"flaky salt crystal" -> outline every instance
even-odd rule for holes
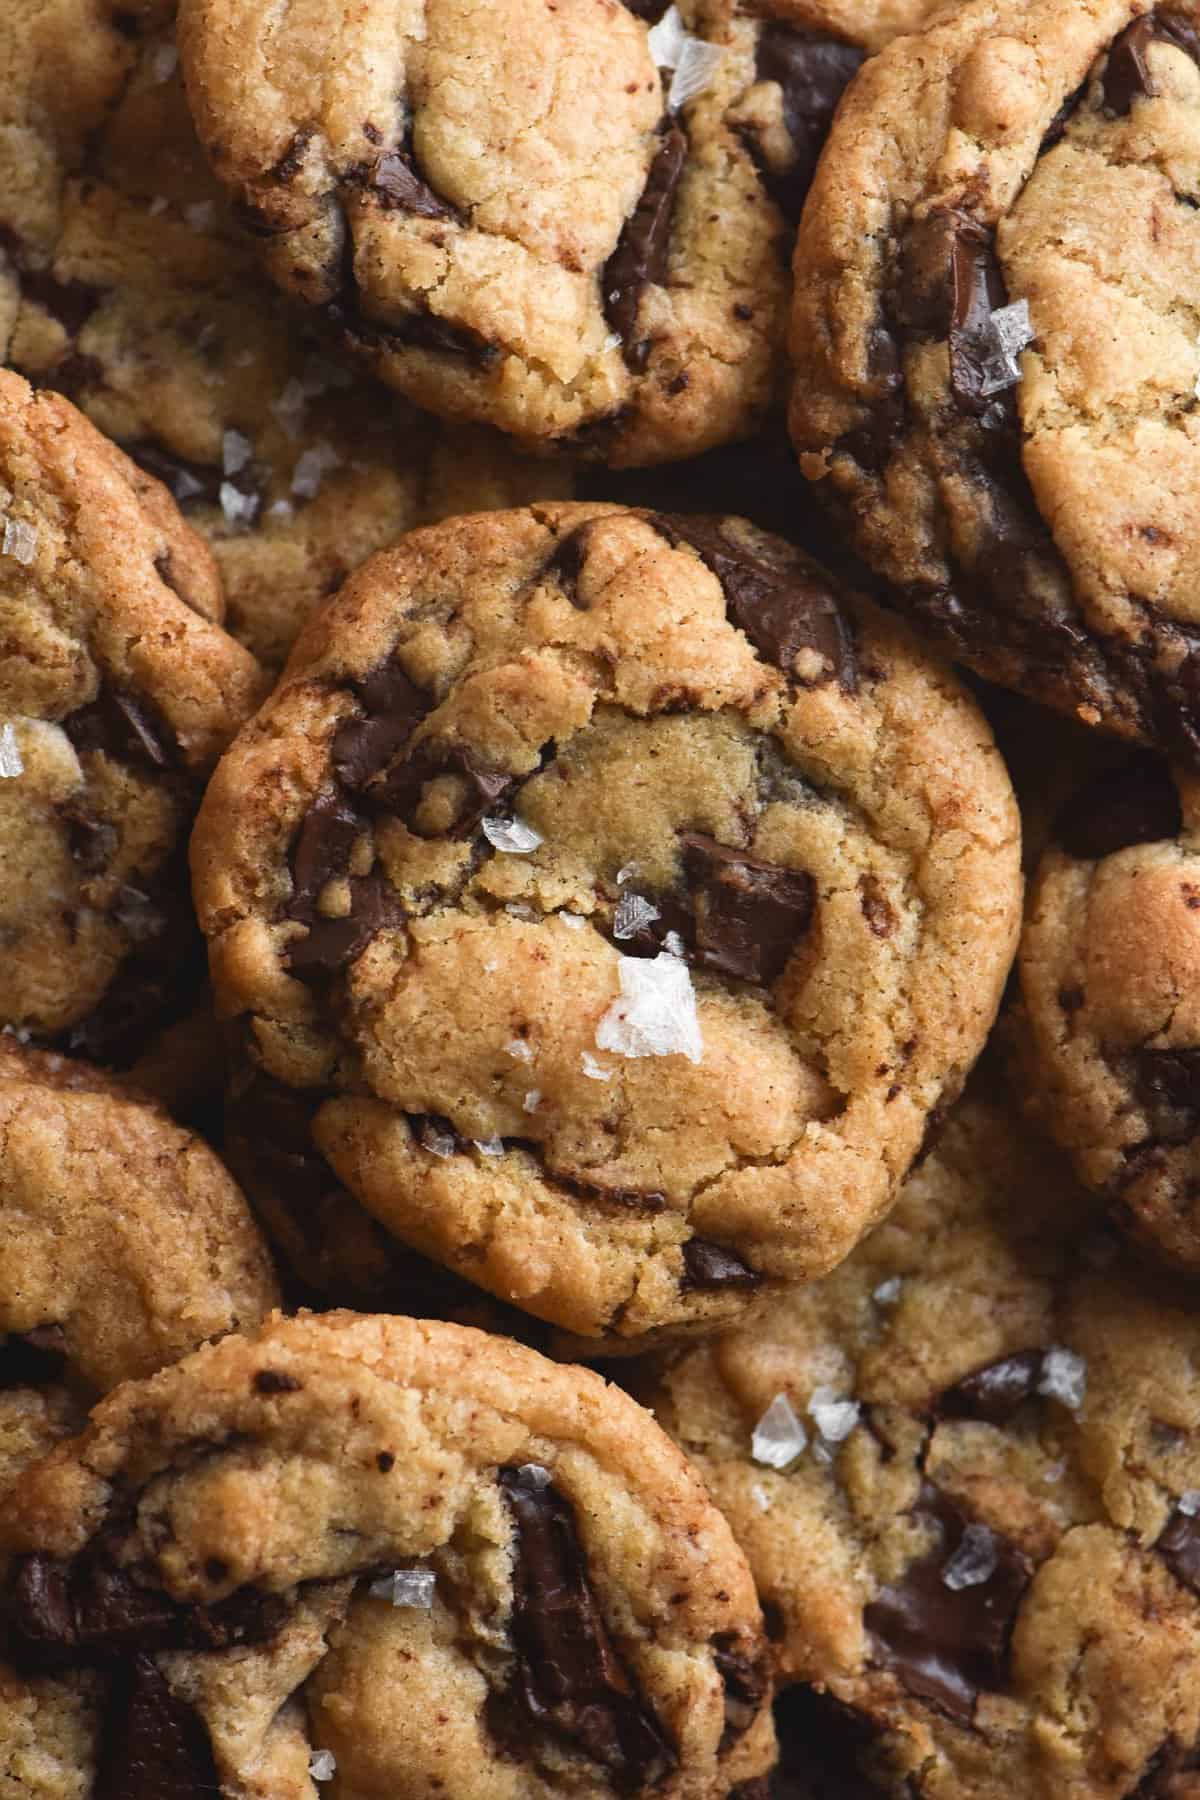
[[[583,915],[568,911],[557,914],[562,923],[569,928],[575,930],[581,929],[586,925],[587,921]]]
[[[458,1147],[457,1139],[452,1132],[440,1131],[426,1120],[419,1134],[419,1141],[422,1147],[433,1156],[444,1159],[454,1155]]]
[[[529,1114],[535,1112],[540,1104],[542,1096],[541,1091],[537,1089],[532,1089],[526,1093],[523,1103],[523,1111]]]
[[[615,910],[613,922],[613,936],[619,940],[631,939],[642,929],[660,917],[660,910],[641,895],[630,892],[622,895]]]
[[[751,1456],[756,1463],[783,1471],[790,1467],[802,1453],[807,1443],[807,1433],[787,1396],[780,1392],[773,1399],[754,1428],[751,1440]]]
[[[516,1473],[524,1487],[543,1490],[551,1484],[552,1478],[550,1470],[543,1465],[530,1462],[518,1466]]]
[[[985,359],[980,387],[981,394],[986,398],[1014,386],[1020,381],[1021,373],[1017,357],[1037,336],[1032,327],[1027,300],[1023,299],[990,314],[987,330],[995,346],[995,351]]]
[[[150,59],[150,71],[152,80],[159,85],[168,81],[174,73],[179,60],[177,47],[171,43],[157,46]]]
[[[390,1575],[371,1583],[368,1590],[372,1597],[387,1600],[395,1607],[426,1609],[432,1608],[437,1577],[433,1571],[421,1569],[395,1569]]]
[[[308,1768],[309,1775],[316,1782],[330,1781],[336,1773],[336,1759],[333,1753],[327,1750],[318,1750],[311,1755]]]
[[[611,352],[622,348],[623,340],[619,334],[614,332],[607,335],[601,345],[601,351],[605,353]]]
[[[6,518],[0,552],[24,566],[31,565],[36,554],[38,543],[38,531],[25,522]]]
[[[607,1082],[612,1079],[613,1071],[604,1068],[586,1049],[581,1055],[581,1065],[583,1074],[590,1079]]]
[[[661,953],[652,959],[619,957],[618,969],[621,997],[612,1003],[597,1025],[595,1040],[597,1048],[631,1058],[679,1054],[696,1064],[702,1060],[703,1045],[690,973],[685,963],[670,954]]]
[[[285,519],[293,517],[295,509],[290,502],[285,499],[278,499],[267,510],[267,516]]]
[[[507,1041],[504,1047],[505,1053],[512,1059],[526,1063],[532,1062],[533,1056],[533,1048],[525,1039],[514,1037]]]
[[[12,722],[6,722],[0,732],[0,779],[13,779],[19,777],[24,771],[24,764]]]
[[[237,430],[231,428],[224,432],[222,440],[222,467],[225,475],[231,476],[241,471],[249,461],[253,450],[251,440]]]
[[[985,1525],[973,1523],[966,1526],[958,1546],[941,1570],[941,1578],[944,1585],[953,1592],[985,1584],[995,1572],[999,1558],[995,1536]]]
[[[882,1306],[892,1306],[898,1301],[901,1290],[901,1277],[893,1277],[879,1284],[873,1291],[872,1297],[876,1303]]]
[[[230,526],[247,525],[252,523],[258,511],[259,499],[257,495],[244,493],[232,483],[226,480],[220,484],[219,493],[220,504],[226,521]]]
[[[809,1401],[808,1412],[813,1419],[822,1438],[828,1443],[840,1443],[854,1430],[859,1420],[860,1409],[857,1402],[838,1398],[832,1389],[822,1386],[814,1390]]]
[[[624,865],[617,871],[616,880],[618,885],[623,885],[636,877],[639,873],[639,865],[635,862],[631,862]]]
[[[504,1155],[504,1145],[502,1140],[498,1135],[482,1140],[472,1140],[477,1150],[483,1155],[491,1157]]]
[[[538,915],[533,908],[522,902],[506,902],[503,910],[510,916],[526,921],[535,921]]]
[[[271,405],[271,410],[288,436],[294,438],[299,435],[308,399],[308,394],[304,384],[294,376],[287,383],[276,400]]]
[[[198,233],[203,233],[211,230],[215,222],[215,204],[207,201],[190,204],[184,208],[184,218],[190,229]]]
[[[716,69],[724,54],[723,47],[689,36],[685,42],[675,69],[667,98],[667,107],[670,112],[676,112],[696,98],[710,86]]]
[[[751,1496],[760,1511],[765,1512],[770,1510],[772,1503],[770,1496],[758,1483],[751,1487]]]
[[[159,216],[167,210],[169,202],[165,196],[158,195],[154,197],[149,203],[147,210],[150,216]]]
[[[1054,1347],[1045,1353],[1037,1393],[1058,1400],[1071,1411],[1076,1411],[1081,1407],[1086,1393],[1087,1374],[1085,1360],[1076,1353],[1064,1347]]]
[[[668,931],[663,940],[663,949],[669,956],[681,959],[684,955],[685,947],[681,935],[676,931]]]
[[[1176,1503],[1178,1511],[1188,1517],[1193,1517],[1200,1513],[1200,1489],[1188,1489],[1183,1492]]]
[[[543,840],[538,831],[516,817],[489,816],[481,821],[483,833],[490,844],[499,851],[511,854],[527,854],[539,847]]]
[[[305,499],[314,499],[319,492],[326,474],[343,460],[329,442],[322,440],[303,452],[297,461],[292,474],[291,493]]]
[[[647,34],[647,44],[656,65],[660,68],[676,69],[688,37],[685,26],[677,5],[672,4]]]

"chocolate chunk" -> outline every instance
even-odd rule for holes
[[[572,1507],[544,1469],[530,1465],[500,1469],[498,1479],[515,1526],[513,1637],[517,1660],[507,1698],[515,1724],[523,1713],[525,1727],[552,1731],[606,1769],[621,1785],[639,1789],[652,1786],[676,1766],[677,1756],[617,1655],[593,1591]],[[501,1722],[499,1709],[492,1709],[493,1720]]]
[[[331,880],[348,874],[352,850],[364,830],[363,820],[338,795],[318,798],[305,816],[295,841],[291,860],[293,895],[288,916],[305,923],[311,923],[321,893]]]
[[[1200,1517],[1185,1512],[1178,1506],[1174,1506],[1155,1547],[1176,1577],[1195,1592],[1200,1594]]]
[[[155,712],[149,701],[114,687],[104,686],[94,700],[62,720],[62,728],[79,753],[103,753],[112,760],[146,764],[159,769],[166,769],[178,757],[170,728]]]
[[[865,58],[863,50],[826,35],[801,31],[773,21],[761,26],[756,53],[757,80],[777,83],[781,89],[783,118],[795,151],[795,161],[785,172],[772,171],[760,153],[755,156],[769,193],[790,223],[797,224],[835,111],[845,88]]]
[[[254,1375],[253,1385],[256,1392],[263,1395],[276,1395],[301,1391],[302,1383],[294,1377],[283,1372],[270,1369],[261,1369]]]
[[[397,210],[429,219],[449,220],[457,217],[455,210],[440,198],[415,170],[409,150],[388,152],[378,160],[372,172],[371,189],[386,209]]]
[[[1032,1565],[1022,1552],[1003,1538],[995,1537],[996,1567],[986,1581],[956,1590],[946,1586],[942,1572],[962,1541],[968,1522],[953,1500],[926,1482],[913,1510],[921,1520],[937,1528],[934,1548],[911,1564],[899,1582],[886,1588],[864,1611],[864,1623],[875,1639],[881,1664],[892,1670],[910,1693],[938,1707],[960,1723],[970,1724],[979,1691],[1001,1692],[1006,1682],[1010,1636],[1018,1605],[1032,1574]]]
[[[48,271],[25,270],[20,273],[21,295],[40,306],[58,322],[69,337],[76,337],[98,306],[102,297],[99,290],[73,279],[59,280]]]
[[[606,321],[622,340],[627,367],[636,372],[644,368],[648,359],[649,343],[635,338],[641,295],[647,285],[663,285],[668,274],[668,257],[676,192],[688,151],[686,135],[675,125],[665,132],[649,168],[645,187],[602,274],[601,283]]]
[[[815,904],[815,882],[807,872],[790,870],[720,844],[699,833],[683,833],[680,840],[695,918],[694,941],[699,962],[741,980],[772,983],[783,971],[796,944],[811,925]]]
[[[95,1800],[209,1800],[221,1791],[207,1727],[198,1711],[175,1695],[151,1659],[139,1654],[119,1669],[109,1693],[94,1790]]]
[[[722,583],[729,617],[744,632],[761,655],[792,676],[801,651],[815,652],[823,667],[819,676],[798,676],[806,686],[834,678],[847,691],[854,692],[858,683],[850,629],[838,603],[836,585],[818,566],[792,550],[767,561],[767,551],[753,551],[727,538],[721,520],[670,514],[655,514],[651,522],[673,543],[687,542]]]
[[[308,927],[307,937],[289,943],[286,953],[290,970],[302,979],[321,979],[332,975],[359,956],[378,931],[397,921],[402,912],[384,876],[378,869],[364,876],[349,875],[350,853],[365,827],[362,820],[338,794],[321,797],[309,810],[296,837],[292,855],[293,894],[286,916]],[[329,881],[344,876],[350,883],[350,913],[335,918],[322,915],[317,909],[320,896]]]
[[[127,454],[147,473],[164,484],[180,506],[185,508],[190,504],[218,505],[224,475],[216,466],[194,463],[151,442],[135,442],[123,446]],[[249,491],[241,484],[246,480],[246,470],[231,479],[241,492]]]
[[[464,779],[468,792],[453,825],[453,836],[460,838],[468,837],[475,831],[484,816],[494,810],[516,784],[516,776],[482,763],[471,750],[462,746],[426,743],[406,762],[400,764],[380,783],[371,789],[368,797],[373,807],[397,814],[413,831],[417,829],[414,820],[425,786],[440,775],[458,775]]]
[[[758,1648],[752,1656],[741,1647],[738,1637],[732,1633],[722,1633],[713,1638],[712,1643],[715,1664],[722,1679],[725,1696],[726,1729],[723,1739],[723,1747],[743,1734],[754,1722],[770,1689],[770,1677],[765,1649]]]
[[[1150,752],[1138,752],[1119,767],[1102,773],[1091,781],[1060,811],[1055,828],[1057,841],[1069,855],[1085,860],[1098,860],[1133,845],[1177,838],[1182,828],[1182,812],[1178,793],[1166,762]]]
[[[411,680],[394,655],[353,686],[364,715],[341,724],[333,738],[332,759],[337,778],[352,792],[359,792],[392,761],[430,709],[431,697]]]
[[[998,346],[991,320],[993,313],[1007,305],[1007,297],[991,234],[965,218],[956,224],[951,262],[952,282],[952,307],[949,337],[951,390],[961,410],[978,415],[986,413],[997,397],[987,392],[989,368],[995,363]]]
[[[1157,97],[1160,91],[1151,74],[1147,59],[1148,48],[1155,40],[1170,43],[1200,64],[1200,35],[1192,18],[1170,9],[1164,9],[1139,18],[1117,37],[1110,50],[1102,85],[1105,105],[1116,116],[1128,115],[1136,99]]]
[[[649,24],[657,23],[666,11],[670,0],[623,0],[623,3],[629,11]]]
[[[863,1765],[880,1735],[871,1719],[827,1694],[802,1686],[791,1686],[775,1702],[775,1721],[779,1745],[779,1764],[770,1781],[770,1800],[881,1800],[884,1790],[863,1773]]]
[[[1200,1047],[1163,1050],[1141,1049],[1134,1054],[1133,1061],[1137,1091],[1144,1105],[1154,1115],[1155,1137],[1169,1141],[1185,1140],[1194,1133],[1200,1113]]]
[[[188,893],[185,855],[179,855],[155,881],[155,895],[169,895],[137,908],[134,942],[96,1009],[61,1035],[61,1043],[71,1053],[112,1068],[127,1068],[142,1053],[151,1035],[170,1020],[181,1018],[199,999],[208,969],[203,940],[182,896]],[[129,928],[135,922],[128,908],[121,908],[114,914]],[[178,871],[175,883],[170,880],[172,870]]]
[[[380,873],[351,880],[352,910],[348,916],[337,918],[314,917],[306,938],[290,943],[286,949],[290,971],[303,980],[321,980],[334,975],[359,957],[380,931],[397,923],[402,916],[402,911],[389,885]]]
[[[577,582],[588,552],[588,543],[595,521],[589,521],[572,531],[560,541],[546,568],[547,576],[557,580],[571,604],[580,610],[585,610],[578,597]]]
[[[1041,1377],[1044,1353],[1037,1348],[1013,1353],[976,1370],[945,1390],[937,1399],[935,1410],[941,1417],[977,1420],[1001,1425],[1011,1418],[1023,1403],[1035,1393]]]
[[[763,1278],[737,1255],[725,1247],[701,1238],[693,1238],[684,1243],[682,1250],[685,1272],[682,1287],[703,1289],[724,1287],[753,1288],[759,1285]]]
[[[24,1387],[45,1387],[62,1380],[66,1362],[66,1340],[61,1325],[47,1324],[24,1333],[0,1334],[0,1391]]]
[[[885,938],[890,936],[896,925],[896,915],[878,880],[873,875],[863,875],[858,884],[860,907],[869,928],[876,937]]]
[[[1195,1784],[1185,1779],[1181,1784],[1176,1778],[1193,1774],[1200,1768],[1200,1747],[1183,1745],[1178,1739],[1170,1738],[1162,1745],[1153,1757],[1137,1787],[1126,1796],[1126,1800],[1186,1800],[1197,1791]]]

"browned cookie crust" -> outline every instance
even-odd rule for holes
[[[865,558],[897,586],[899,602],[953,653],[986,674],[1095,725],[1159,745],[1194,765],[1200,756],[1199,341],[1194,310],[1200,122],[1200,12],[1190,0],[1153,10],[1141,0],[971,0],[918,36],[895,43],[864,69],[838,118],[804,218],[795,265],[793,433],[806,474],[820,481]]]
[[[187,893],[184,846],[205,778],[262,691],[259,666],[219,625],[220,590],[210,554],[180,518],[171,498],[57,394],[35,394],[18,376],[0,371],[0,786],[0,935],[0,1023],[119,1066],[130,1062],[164,1018],[185,1010],[204,975]]]
[[[150,1381],[127,1385],[98,1407],[88,1431],[32,1468],[0,1508],[0,1551],[9,1557],[8,1640],[21,1667],[54,1671],[41,1685],[52,1703],[25,1722],[27,1744],[52,1773],[68,1735],[59,1722],[72,1707],[79,1788],[45,1782],[47,1800],[82,1791],[110,1800],[314,1800],[317,1793],[472,1796],[472,1800],[716,1800],[753,1793],[772,1756],[765,1646],[755,1589],[727,1526],[682,1458],[643,1410],[590,1372],[556,1366],[520,1347],[456,1327],[332,1314],[272,1322],[252,1338],[230,1337]]]
[[[492,422],[535,445],[570,442],[587,454],[621,465],[670,461],[745,434],[768,407],[783,345],[791,233],[834,105],[864,52],[894,26],[889,8],[869,7],[828,27],[827,8],[769,4],[748,14],[730,0],[622,5],[619,0],[503,1],[482,10],[459,0],[374,0],[346,15],[333,33],[324,9],[300,4],[273,9],[262,0],[187,0],[181,11],[181,41],[193,110],[217,170],[257,221],[268,266],[285,288],[334,317],[349,341],[383,379],[439,413]]]
[[[1200,861],[1196,783],[1142,752],[1098,776],[1063,809],[1033,886],[1020,957],[1023,1010],[1018,1038],[1018,1066],[1029,1108],[1072,1156],[1082,1179],[1108,1201],[1116,1218],[1176,1266],[1200,1274]]]
[[[989,1030],[1014,941],[1021,885],[1012,793],[983,721],[950,676],[881,615],[787,545],[739,521],[550,506],[460,520],[417,533],[366,565],[300,641],[284,681],[216,773],[194,839],[192,868],[220,1006],[239,1020],[253,1074],[245,1128],[284,1083],[287,1153],[302,1156],[305,1131],[324,1161],[304,1163],[334,1228],[347,1188],[391,1234],[538,1317],[612,1343],[736,1318],[772,1284],[830,1269],[884,1210],[920,1144],[930,1110],[956,1091]]]
[[[659,1382],[656,1411],[699,1469],[751,1560],[783,1679],[804,1683],[790,1740],[787,1695],[780,1706],[785,1756],[796,1770],[801,1797],[918,1800],[1191,1800],[1200,1768],[1200,1451],[1196,1434],[1200,1324],[1185,1290],[1122,1270],[1119,1240],[1092,1228],[1090,1197],[1073,1183],[1067,1165],[1004,1105],[978,1097],[962,1104],[885,1223],[827,1280],[782,1296],[755,1325],[688,1353]]]

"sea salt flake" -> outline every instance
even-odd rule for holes
[[[150,59],[150,70],[153,81],[159,85],[168,81],[174,73],[178,64],[179,56],[177,47],[171,43],[157,46]]]
[[[227,480],[221,483],[219,490],[219,499],[226,522],[231,526],[250,525],[256,516],[260,504],[258,495],[244,493],[231,482]]]
[[[614,332],[607,335],[601,345],[602,354],[614,351],[622,347],[623,341],[620,335]]]
[[[636,862],[631,862],[624,865],[617,871],[616,882],[620,886],[634,879],[640,873],[639,866]]]
[[[522,902],[507,902],[503,910],[509,915],[527,921],[536,921],[537,915],[533,908]]]
[[[395,1607],[426,1609],[432,1608],[437,1577],[433,1571],[421,1569],[395,1569],[390,1575],[371,1583],[368,1591],[372,1597],[388,1600]]]
[[[167,210],[169,202],[165,196],[158,195],[154,197],[149,203],[147,210],[150,216],[159,216]]]
[[[222,463],[223,473],[227,476],[235,475],[247,465],[252,454],[253,446],[250,439],[235,429],[229,429],[224,432],[222,442]]]
[[[587,921],[583,915],[568,911],[563,911],[558,916],[564,925],[573,930],[581,929],[586,925]]]
[[[1193,1517],[1200,1513],[1200,1489],[1188,1489],[1181,1494],[1176,1503],[1177,1510],[1186,1516]]]
[[[526,1093],[523,1103],[523,1110],[528,1114],[535,1112],[540,1104],[542,1095],[540,1090],[533,1089]]]
[[[192,203],[184,208],[184,218],[190,229],[198,233],[211,231],[215,223],[215,204],[210,201]]]
[[[997,1568],[999,1557],[995,1536],[986,1525],[971,1522],[965,1529],[958,1546],[941,1570],[941,1578],[944,1585],[954,1592],[982,1585],[989,1580]]]
[[[24,765],[13,724],[7,721],[0,731],[0,779],[13,779],[19,777],[24,771]]]
[[[679,1054],[698,1064],[703,1057],[703,1044],[690,973],[685,963],[670,954],[661,953],[652,959],[619,957],[618,969],[621,997],[612,1003],[597,1025],[595,1040],[597,1048],[630,1058]]]
[[[1041,1375],[1037,1390],[1040,1395],[1058,1400],[1073,1413],[1081,1407],[1086,1393],[1087,1375],[1085,1360],[1080,1355],[1064,1347],[1052,1347],[1044,1356]]]
[[[279,499],[271,504],[267,511],[267,516],[286,519],[294,516],[294,507],[285,499]]]
[[[552,1478],[550,1470],[543,1465],[532,1463],[526,1463],[517,1467],[516,1473],[525,1487],[531,1487],[538,1490],[543,1490],[551,1484]]]
[[[423,1148],[430,1154],[443,1159],[454,1155],[458,1146],[454,1133],[439,1131],[426,1121],[419,1134],[419,1140]]]
[[[511,854],[527,854],[538,848],[543,841],[541,834],[517,817],[488,816],[482,820],[482,830],[489,843],[499,851]]]
[[[879,1306],[890,1306],[896,1304],[899,1298],[902,1284],[900,1277],[893,1277],[879,1284],[873,1291],[872,1298]]]
[[[298,379],[294,377],[289,380],[276,400],[271,403],[271,410],[288,436],[295,439],[299,434],[308,400],[305,385]]]
[[[756,1463],[783,1471],[789,1468],[802,1453],[807,1443],[807,1432],[786,1394],[779,1393],[773,1399],[754,1427],[751,1440],[751,1456]]]
[[[9,518],[5,520],[3,540],[0,546],[0,553],[11,558],[26,567],[33,562],[38,547],[38,531],[25,522]]]
[[[710,87],[717,67],[724,55],[723,47],[690,36],[685,41],[675,68],[667,99],[668,112],[676,113]]]
[[[1066,1471],[1066,1460],[1061,1460],[1047,1467],[1043,1477],[1044,1482],[1048,1485],[1057,1485],[1062,1479]]]
[[[504,1044],[505,1053],[511,1058],[520,1062],[529,1063],[533,1060],[533,1050],[531,1045],[524,1039],[513,1037]]]
[[[760,1511],[765,1513],[771,1509],[772,1503],[771,1497],[761,1485],[756,1484],[751,1487],[751,1496]]]
[[[677,5],[672,4],[647,35],[647,44],[656,65],[660,68],[676,69],[688,39],[687,31]]]
[[[338,465],[342,459],[332,445],[325,440],[321,440],[302,453],[294,467],[291,483],[291,492],[299,497],[311,500],[317,496],[327,473]]]
[[[831,1388],[822,1386],[815,1389],[810,1397],[808,1412],[814,1421],[821,1436],[828,1443],[840,1443],[854,1430],[859,1421],[860,1409],[859,1404],[851,1400],[839,1399]]]
[[[990,315],[987,330],[995,346],[994,352],[985,358],[980,391],[985,398],[1016,385],[1022,378],[1017,356],[1033,342],[1036,335],[1031,324],[1028,301],[1023,299],[995,311]]]
[[[660,917],[660,910],[641,895],[630,892],[622,895],[615,910],[613,922],[613,937],[619,940],[631,939],[642,929]]]
[[[669,956],[680,959],[684,957],[685,947],[681,935],[676,931],[668,931],[663,940],[663,949]]]
[[[484,1140],[472,1140],[477,1150],[483,1155],[492,1157],[504,1155],[504,1147],[503,1140],[497,1135]]]
[[[607,1082],[612,1079],[613,1071],[604,1068],[586,1049],[581,1055],[581,1065],[583,1074],[590,1079]]]
[[[336,1759],[333,1753],[327,1750],[320,1750],[313,1753],[310,1758],[308,1767],[310,1776],[314,1781],[323,1782],[331,1780],[336,1772]]]

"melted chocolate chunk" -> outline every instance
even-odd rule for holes
[[[1195,1592],[1200,1594],[1200,1517],[1185,1513],[1176,1505],[1167,1519],[1167,1523],[1154,1546],[1178,1580]]]
[[[1185,1141],[1194,1134],[1200,1117],[1200,1047],[1165,1050],[1141,1049],[1133,1057],[1134,1078],[1139,1097],[1151,1115],[1156,1138],[1168,1142]]]
[[[1016,1352],[978,1369],[944,1391],[937,1400],[935,1410],[941,1417],[976,1420],[999,1425],[1010,1419],[1024,1402],[1034,1395],[1041,1377],[1045,1353],[1037,1349]]]
[[[996,1567],[985,1582],[955,1590],[945,1585],[943,1570],[960,1545],[969,1521],[949,1497],[926,1482],[913,1511],[937,1530],[933,1549],[910,1565],[899,1583],[883,1589],[878,1599],[866,1607],[863,1620],[875,1639],[880,1660],[912,1694],[936,1706],[961,1723],[970,1724],[979,1692],[1002,1692],[1007,1676],[1009,1641],[1018,1605],[1033,1572],[1028,1558],[1012,1544],[996,1536]]]
[[[763,1277],[733,1252],[723,1246],[701,1238],[693,1238],[684,1243],[682,1250],[685,1272],[682,1284],[684,1288],[706,1289],[723,1287],[752,1288],[760,1284]]]
[[[573,1510],[544,1469],[526,1466],[501,1468],[498,1479],[515,1527],[513,1638],[517,1658],[507,1699],[512,1726],[548,1730],[570,1743],[608,1771],[623,1788],[650,1787],[676,1765],[676,1753],[620,1662],[592,1589]],[[492,1708],[494,1722],[505,1725],[499,1709]]]
[[[103,753],[112,760],[145,764],[165,770],[178,758],[169,726],[155,712],[149,701],[113,687],[104,686],[95,700],[63,719],[62,727],[78,753]]]
[[[797,30],[782,23],[770,22],[761,27],[756,54],[757,80],[777,83],[781,90],[784,122],[795,150],[795,161],[785,172],[772,171],[753,142],[749,145],[769,193],[789,222],[797,225],[835,110],[848,83],[864,61],[864,51],[830,36]]]
[[[290,971],[303,980],[322,980],[334,975],[359,957],[380,931],[396,923],[402,913],[389,885],[381,874],[373,873],[365,877],[351,879],[352,909],[348,916],[337,918],[314,917],[306,938],[288,945],[287,958]]]
[[[1106,108],[1118,116],[1128,115],[1136,99],[1157,97],[1160,92],[1150,72],[1147,57],[1148,48],[1155,40],[1170,43],[1200,64],[1200,36],[1194,22],[1187,16],[1169,9],[1163,9],[1138,18],[1113,43],[1103,79],[1103,94]]]
[[[63,1378],[66,1362],[66,1340],[61,1325],[47,1324],[24,1333],[0,1334],[0,1391],[26,1387],[44,1387],[58,1382]]]
[[[739,1647],[739,1639],[732,1632],[715,1636],[712,1642],[715,1664],[722,1679],[725,1696],[726,1729],[723,1739],[723,1748],[745,1733],[755,1721],[770,1688],[770,1676],[765,1650],[759,1649],[752,1657]]]
[[[395,657],[386,660],[353,687],[363,709],[361,717],[343,723],[336,732],[332,748],[332,762],[338,778],[351,792],[359,792],[390,763],[431,708],[432,698],[412,681]]]
[[[94,1792],[95,1800],[210,1800],[221,1792],[207,1727],[198,1711],[174,1694],[149,1656],[136,1655],[118,1671],[108,1697]]]
[[[790,675],[801,651],[815,652],[824,667],[819,677],[803,677],[804,686],[835,678],[848,693],[857,690],[857,673],[850,629],[838,603],[835,584],[819,567],[793,552],[768,562],[765,556],[726,538],[721,520],[656,513],[651,522],[673,544],[688,543],[722,584],[729,616],[761,655]]]
[[[577,584],[588,552],[589,539],[595,521],[589,521],[571,532],[561,540],[546,567],[546,574],[557,581],[573,606],[580,610],[586,610],[579,600]]]
[[[262,1369],[256,1373],[253,1379],[254,1390],[261,1395],[280,1395],[301,1391],[302,1383],[295,1378],[283,1372],[270,1369]]]
[[[417,172],[413,164],[411,150],[390,152],[379,158],[371,174],[371,188],[384,207],[431,219],[449,220],[457,217],[455,210],[439,197]]]
[[[626,365],[636,372],[645,368],[649,353],[649,342],[635,339],[641,297],[646,285],[664,285],[668,271],[668,258],[675,198],[688,150],[686,135],[676,126],[671,126],[663,135],[648,172],[645,188],[600,277],[606,321],[622,340]]]
[[[1098,860],[1133,845],[1177,838],[1182,828],[1182,812],[1178,793],[1166,762],[1151,753],[1141,751],[1119,767],[1100,774],[1075,795],[1058,816],[1055,829],[1058,842],[1069,855],[1085,860]]]
[[[702,834],[684,833],[680,840],[694,914],[694,942],[696,959],[706,966],[739,979],[769,984],[782,974],[798,939],[811,927],[815,904],[815,882],[807,872],[790,870],[725,846]]]
[[[460,746],[441,746],[427,743],[409,760],[398,765],[383,781],[372,788],[368,797],[373,806],[397,814],[413,831],[417,830],[413,817],[418,807],[426,784],[441,775],[457,775],[464,779],[468,791],[453,824],[452,833],[457,838],[466,838],[476,830],[485,814],[492,812],[517,783],[517,777],[482,763],[470,749]]]
[[[623,3],[630,12],[652,25],[658,22],[666,11],[670,0],[623,0]]]
[[[800,1685],[787,1688],[775,1702],[775,1720],[780,1752],[779,1764],[770,1781],[770,1800],[879,1800],[884,1791],[863,1773],[863,1762],[878,1738],[878,1730],[868,1717],[828,1695]]]
[[[20,285],[23,296],[37,304],[59,323],[68,337],[75,338],[98,307],[102,296],[99,290],[76,280],[59,280],[48,271],[27,270],[20,273]]]
[[[1197,1791],[1195,1785],[1188,1780],[1178,1784],[1176,1777],[1193,1774],[1200,1769],[1200,1746],[1187,1747],[1174,1738],[1167,1740],[1156,1753],[1137,1786],[1125,1800],[1186,1800]]]
[[[349,875],[350,854],[364,827],[362,821],[338,794],[318,799],[306,815],[295,840],[292,856],[293,895],[286,916],[309,927],[306,937],[287,945],[288,968],[302,979],[323,979],[333,975],[358,957],[379,931],[400,918],[400,907],[382,872],[375,870],[364,876]],[[335,918],[322,915],[317,909],[320,895],[331,880],[346,876],[350,889],[350,913]]]

